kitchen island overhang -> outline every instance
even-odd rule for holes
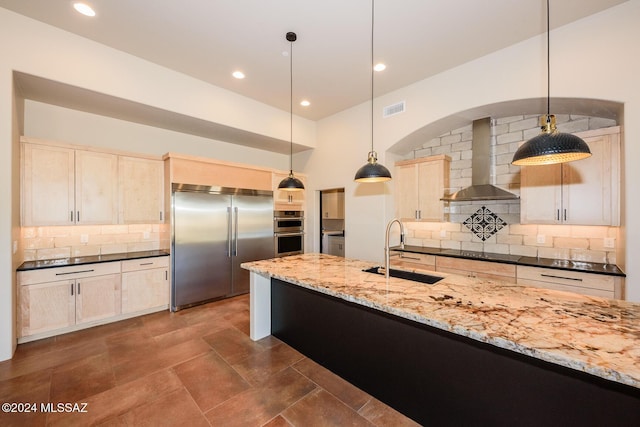
[[[567,371],[581,382],[614,393],[602,401],[610,400],[618,405],[620,400],[630,400],[632,411],[626,411],[627,419],[636,420],[640,417],[638,336],[640,313],[640,305],[626,302],[525,287],[503,282],[448,275],[435,285],[426,285],[393,278],[389,279],[363,272],[371,263],[318,254],[307,254],[300,256],[249,263],[244,266],[252,271],[252,316],[269,293],[269,326],[262,333],[271,334],[271,289],[305,288],[315,302],[308,307],[307,311],[321,305],[317,296],[328,297],[352,309],[362,308],[379,317],[422,325],[433,336],[451,334],[446,340],[468,339],[469,348],[481,346],[483,352],[490,350],[516,360],[529,360],[532,365],[547,364]],[[291,320],[297,329],[313,339],[315,334],[312,330],[325,322],[330,314],[326,313],[325,317],[310,321]],[[328,368],[367,390],[368,385],[360,383],[361,379],[351,377],[344,367],[332,365]],[[288,326],[276,325],[275,336],[298,335]],[[360,329],[364,335],[377,335],[375,327],[365,327]],[[464,378],[451,378],[454,388],[465,384]],[[278,298],[274,312],[288,311]],[[487,387],[492,388],[500,383],[487,376]],[[568,394],[579,389],[564,383],[552,387],[569,387]],[[338,359],[352,359],[344,349]],[[254,325],[260,324],[260,318],[252,318],[252,334]],[[444,385],[431,377],[423,381]],[[306,354],[312,358],[324,358],[322,354]],[[477,356],[473,356],[463,363],[472,364]],[[523,383],[523,389],[540,389]],[[422,337],[413,341],[427,341],[431,339]],[[458,357],[459,351],[446,357]],[[286,293],[299,294],[295,289]],[[387,364],[402,363],[402,359]],[[493,369],[502,369],[498,363]],[[546,382],[535,380],[538,385]],[[430,366],[438,363],[431,360]]]

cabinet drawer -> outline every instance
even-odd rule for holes
[[[391,266],[407,269],[420,269],[435,270],[435,255],[414,253],[398,251],[391,251],[392,258],[390,260]]]
[[[473,260],[439,256],[436,258],[437,270],[445,272],[455,272],[451,270],[459,270],[476,273],[480,276],[484,273],[486,275],[515,279],[516,277],[516,266],[512,264],[508,264],[496,262]]]
[[[122,272],[126,272],[142,270],[158,268],[165,268],[169,266],[169,256],[163,256],[161,257],[144,258],[132,260],[122,261]]]
[[[523,266],[518,266],[517,272],[518,276],[518,284],[526,284],[525,281],[532,280],[539,282],[557,284],[573,287],[593,289],[604,291],[612,294],[615,290],[615,278],[611,276],[578,272],[572,271]]]
[[[81,278],[111,274],[120,274],[120,262],[107,262],[105,263],[99,263],[62,267],[23,271],[18,272],[17,279],[19,285],[28,285],[38,283],[42,283]]]

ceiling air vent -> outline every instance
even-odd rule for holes
[[[387,106],[383,108],[383,118],[385,118],[401,113],[405,111],[405,101],[401,101],[401,102]]]

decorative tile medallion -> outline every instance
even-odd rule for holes
[[[490,210],[484,205],[462,223],[468,228],[479,238],[483,241],[485,241],[495,234],[507,224],[507,223]]]

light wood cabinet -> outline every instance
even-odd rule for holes
[[[279,183],[284,179],[288,177],[288,172],[272,172],[272,187],[274,194],[274,210],[304,210],[306,189],[301,191],[289,191],[279,190],[278,187]],[[295,177],[301,180],[306,187],[306,176],[301,174],[295,173]]]
[[[424,270],[435,271],[435,257],[434,255],[397,251],[391,251],[390,255],[390,266],[406,270]]]
[[[573,271],[526,266],[517,266],[517,284],[527,286],[567,291],[587,295],[621,299],[624,297],[624,278],[621,277]]]
[[[404,221],[442,221],[444,217],[444,202],[440,200],[444,195],[449,186],[450,157],[444,155],[434,156],[396,162],[394,175],[395,189],[396,216]]]
[[[521,223],[593,225],[611,225],[616,226],[620,224],[620,155],[619,126],[591,131],[577,133],[589,146],[593,156],[586,159],[562,164],[535,166],[524,166],[521,170]]]
[[[56,146],[22,143],[22,226],[33,226],[87,224],[114,224],[118,222],[117,213],[117,156],[111,154],[79,150]]]
[[[147,310],[154,308],[168,308],[169,304],[169,293],[170,289],[169,274],[169,257],[155,257],[124,261],[122,263],[122,313],[129,313]]]
[[[344,219],[344,192],[340,191],[322,191],[322,219]]]
[[[119,156],[118,160],[119,190],[119,222],[124,224],[141,223],[160,223],[164,221],[164,161],[124,156]]]
[[[512,282],[516,282],[516,265],[496,262],[457,258],[440,256],[436,256],[435,263],[436,271],[461,275],[469,277],[508,281]]]
[[[117,316],[120,312],[121,303],[120,284],[120,262],[103,263],[18,272],[18,337],[23,338],[36,335],[46,336],[55,334],[54,331],[66,331],[77,325],[86,324]]]

